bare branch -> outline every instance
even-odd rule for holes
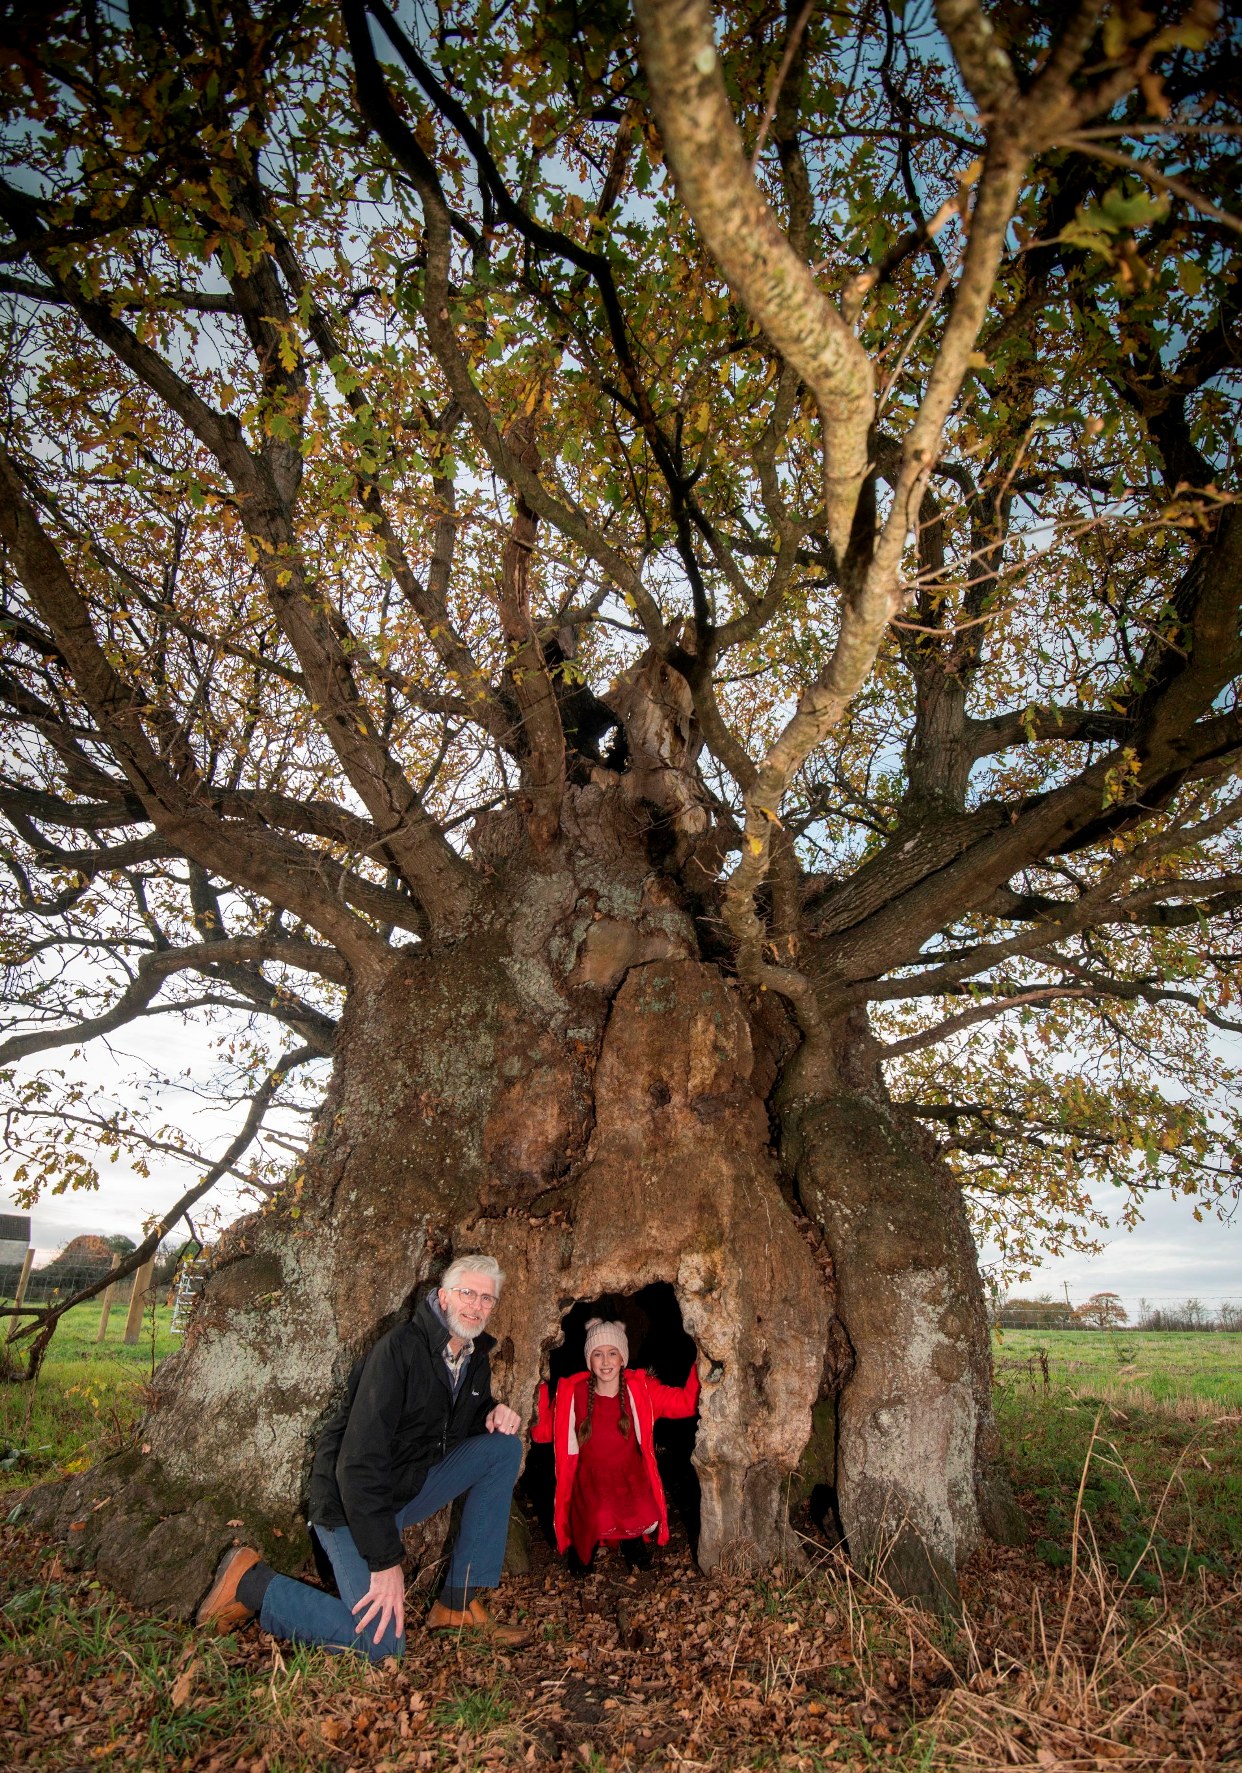
[[[855,988],[857,1001],[875,1001],[940,994],[1004,960],[1038,953],[1069,936],[1104,923],[1126,922],[1126,900],[1117,898],[1118,891],[1143,868],[1167,854],[1197,844],[1229,828],[1242,817],[1242,797],[1238,797],[1210,816],[1191,826],[1181,825],[1152,837],[1110,862],[1097,881],[1074,902],[1054,902],[1048,914],[1038,920],[1040,928],[1003,940],[981,945],[960,958],[919,973],[883,980],[875,979]]]
[[[184,1193],[146,1236],[113,1270],[53,1307],[0,1307],[0,1318],[26,1316],[35,1320],[11,1333],[15,1345],[33,1336],[27,1355],[26,1381],[36,1380],[46,1350],[61,1318],[70,1310],[142,1267],[177,1223],[232,1168],[254,1140],[273,1097],[290,1071],[320,1056],[312,1048],[300,1047],[285,1054],[254,1095],[243,1126],[220,1159],[211,1165],[200,1182]]]
[[[880,1059],[887,1061],[938,1043],[978,1023],[996,1018],[1015,1008],[1034,1003],[1071,998],[1089,998],[1097,995],[1087,986],[1057,986],[1049,985],[982,1002],[950,1017],[919,1033],[882,1045]]]
[[[123,312],[149,312],[154,309],[172,312],[237,314],[237,306],[231,294],[202,292],[186,290],[160,290],[145,294],[141,300],[131,299],[111,305]],[[53,306],[71,306],[70,298],[54,284],[37,282],[7,274],[0,274],[0,293],[23,297]]]
[[[293,527],[290,506],[302,462],[296,449],[271,442],[263,456],[256,457],[247,446],[237,419],[210,409],[193,387],[132,330],[61,268],[50,251],[36,203],[0,183],[0,214],[18,233],[22,222],[32,239],[31,254],[99,340],[181,419],[221,466],[236,490],[241,518],[258,547],[260,571],[270,602],[302,665],[309,693],[319,706],[324,731],[402,871],[433,923],[456,924],[466,912],[475,884],[472,870],[426,813],[392,753],[385,747],[355,684],[344,640],[317,595]],[[289,317],[270,262],[262,256],[250,275],[231,280],[247,329],[271,376],[285,379],[272,325]]]

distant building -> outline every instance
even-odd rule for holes
[[[30,1244],[30,1218],[26,1215],[6,1213],[0,1215],[0,1297],[11,1297],[15,1295],[21,1272]]]
[[[0,1217],[0,1270],[11,1268],[20,1269],[30,1243],[31,1223],[29,1215],[2,1213]]]

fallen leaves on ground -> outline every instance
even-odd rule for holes
[[[830,1553],[812,1551],[811,1568],[798,1577],[720,1578],[697,1573],[684,1541],[668,1547],[654,1573],[632,1577],[614,1560],[578,1580],[539,1546],[530,1574],[505,1581],[496,1611],[534,1624],[535,1642],[503,1655],[469,1637],[428,1639],[412,1624],[406,1661],[379,1666],[276,1645],[255,1628],[221,1641],[134,1612],[85,1574],[67,1572],[54,1547],[11,1526],[0,1535],[4,1629],[0,1641],[0,1765],[65,1772],[95,1766],[174,1768],[187,1773],[345,1773],[553,1766],[620,1773],[630,1769],[767,1767],[795,1773],[828,1767],[1122,1769],[1214,1768],[1242,1756],[1242,1651],[1236,1582],[1220,1574],[1169,1587],[1163,1600],[1116,1594],[1097,1573],[1066,1602],[1069,1578],[1024,1552],[985,1547],[964,1572],[965,1624],[950,1628],[870,1590]]]

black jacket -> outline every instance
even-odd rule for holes
[[[394,1515],[420,1491],[429,1468],[468,1437],[485,1432],[485,1419],[494,1405],[490,1385],[489,1353],[495,1342],[486,1332],[478,1335],[456,1400],[442,1353],[450,1334],[424,1297],[411,1319],[391,1329],[351,1370],[345,1400],[325,1426],[318,1441],[311,1475],[308,1514],[310,1522],[333,1529],[348,1524],[360,1555],[371,1570],[387,1569],[401,1562],[403,1550]]]

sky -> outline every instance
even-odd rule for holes
[[[148,1082],[158,1075],[171,1081],[157,1093],[160,1118],[183,1128],[206,1155],[217,1156],[239,1125],[244,1108],[226,1113],[190,1088],[190,1081],[211,1073],[203,1025],[171,1015],[132,1024],[110,1039],[93,1043],[81,1059],[63,1051],[42,1056],[48,1065],[88,1082],[94,1110],[106,1114],[113,1105],[136,1100],[131,1081],[137,1076]],[[124,1234],[137,1241],[144,1233],[145,1222],[164,1213],[198,1178],[198,1168],[158,1154],[150,1158],[151,1176],[144,1178],[122,1159],[101,1164],[101,1186],[95,1191],[45,1193],[31,1210],[17,1203],[11,1183],[17,1160],[0,1151],[0,1212],[29,1212],[36,1266],[41,1266],[75,1236]],[[238,1185],[227,1178],[191,1213],[199,1230],[227,1223],[249,1207]],[[171,1235],[179,1240],[189,1235],[183,1221]],[[38,1058],[19,1068],[36,1069]]]
[[[1163,1193],[1147,1197],[1145,1220],[1131,1232],[1123,1229],[1101,1239],[1106,1246],[1100,1255],[1047,1260],[1026,1283],[1013,1283],[1007,1290],[1012,1294],[1033,1299],[1046,1292],[1059,1300],[1067,1295],[1076,1306],[1096,1292],[1117,1292],[1131,1317],[1137,1317],[1140,1298],[1162,1309],[1195,1297],[1214,1315],[1225,1301],[1242,1305],[1242,1210],[1226,1225],[1214,1217],[1195,1222],[1190,1205]],[[989,1251],[980,1252],[985,1264]]]

